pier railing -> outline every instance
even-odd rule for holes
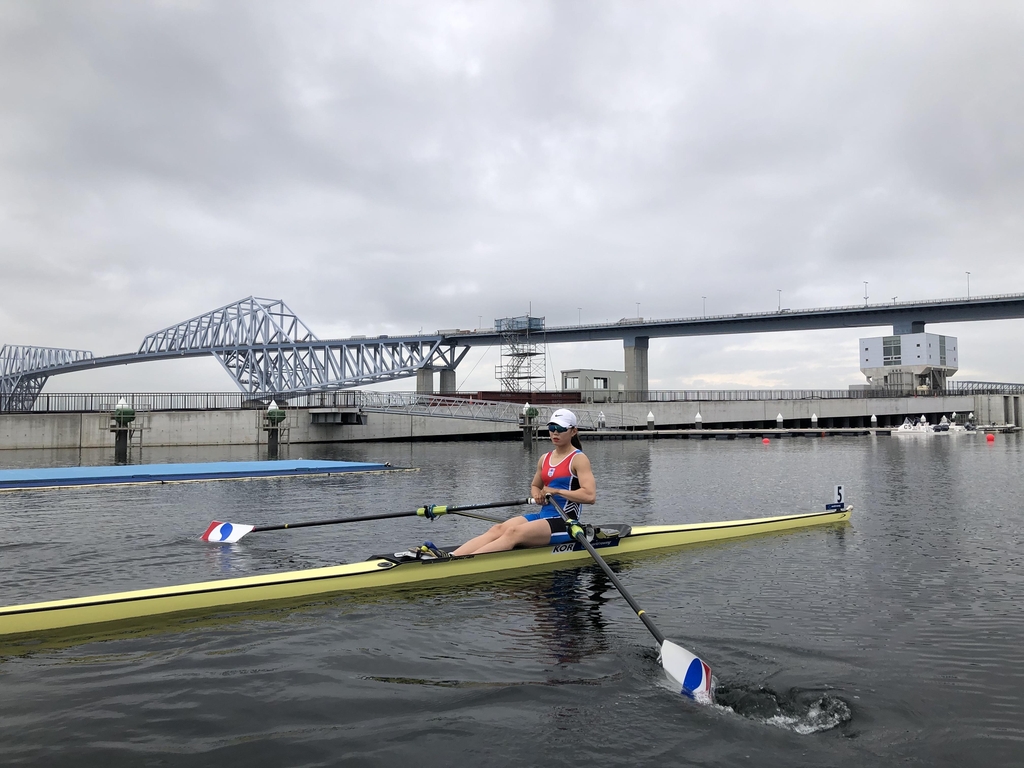
[[[291,408],[346,408],[372,410],[426,409],[449,410],[455,418],[487,418],[490,413],[502,421],[518,418],[522,403],[488,401],[457,395],[428,395],[412,392],[381,392],[358,390],[338,390],[299,395],[262,395],[257,397],[239,392],[137,393],[126,392],[104,393],[40,393],[32,409],[32,413],[69,413],[110,412],[121,398],[136,411],[181,411],[265,409],[274,398],[279,405]],[[575,410],[599,410],[602,405],[614,403],[809,400],[847,400],[885,398],[1024,394],[1024,384],[992,382],[950,381],[946,389],[923,392],[913,390],[876,388],[867,389],[811,390],[784,389],[772,390],[688,390],[608,391],[590,400],[582,393],[577,401],[564,403]]]

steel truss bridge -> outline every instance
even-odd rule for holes
[[[495,346],[507,341],[499,330],[449,331],[408,336],[319,340],[282,300],[249,297],[147,335],[136,352],[99,357],[85,350],[9,345],[0,348],[0,411],[30,411],[47,380],[54,375],[141,362],[214,355],[242,392],[257,396],[269,393],[288,397],[376,384],[438,370],[442,371],[442,391],[447,371],[454,382],[454,371],[472,346]],[[922,332],[926,323],[1024,318],[1024,293],[1002,295],[799,310],[657,320],[631,319],[613,323],[552,327],[530,332],[531,339],[541,344],[621,339],[626,352],[628,389],[647,393],[647,350],[649,338],[893,325],[894,333]]]
[[[86,351],[30,347],[4,346],[0,355],[0,411],[28,411],[50,376],[105,367],[150,361],[214,355],[242,392],[253,394],[273,393],[285,396],[367,385],[413,376],[422,368],[454,370],[470,348],[458,348],[441,335],[320,340],[281,300],[249,297],[145,336],[137,352],[100,357]]]

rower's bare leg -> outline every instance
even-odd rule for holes
[[[517,526],[528,522],[522,517],[515,517],[493,526],[486,532],[468,541],[452,552],[452,556],[471,554],[475,554],[481,546],[485,546],[498,539]]]
[[[507,526],[504,530],[496,531],[499,535],[491,537],[489,541],[482,542],[470,551],[469,547],[474,541],[468,542],[453,553],[453,555],[464,554],[480,554],[511,550],[518,546],[528,547],[535,546],[542,546],[548,543],[551,537],[551,530],[547,520],[528,521],[518,518],[522,522],[513,526]],[[502,528],[503,524],[494,528]]]
[[[494,525],[484,533],[468,541],[452,552],[453,555],[473,554],[480,546],[487,544],[501,536],[508,525],[512,521],[504,521],[504,522]]]

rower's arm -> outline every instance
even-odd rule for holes
[[[545,497],[544,484],[542,478],[542,464],[545,458],[542,456],[538,461],[537,468],[531,484],[531,494],[536,504],[541,505],[545,504]]]

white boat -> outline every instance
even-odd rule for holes
[[[924,415],[912,420],[908,416],[900,427],[892,430],[891,434],[895,436],[909,436],[955,434],[963,433],[972,434],[977,431],[975,427],[970,421],[965,425],[958,424],[943,416],[938,424],[933,425],[928,422]]]
[[[934,431],[923,414],[921,417],[912,421],[908,416],[904,421],[897,429],[892,430],[891,434],[894,436],[913,436],[941,434]]]
[[[948,431],[952,434],[958,434],[962,433],[973,434],[977,432],[977,429],[973,422],[974,416],[973,412],[969,414],[965,423],[961,424],[956,421],[957,415],[955,411],[952,415],[951,422]]]
[[[960,434],[964,433],[969,434],[977,434],[977,429],[973,424],[969,423],[965,425],[957,424],[954,423],[950,425],[948,432],[951,434]]]

